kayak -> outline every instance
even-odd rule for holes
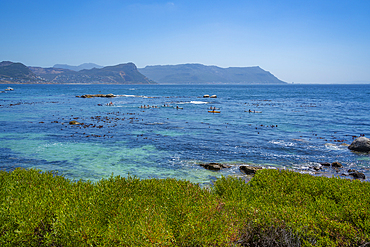
[[[210,113],[222,113],[219,111],[211,110],[213,111],[207,111]]]

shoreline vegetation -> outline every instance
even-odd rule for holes
[[[254,177],[247,184],[243,179],[234,177],[224,177],[217,180],[209,187],[203,187],[185,180],[167,179],[139,179],[135,177],[112,176],[94,183],[87,181],[72,181],[61,176],[54,172],[43,172],[39,170],[18,168],[10,172],[0,170],[0,246],[193,246],[367,246],[370,241],[370,183],[361,181],[336,178],[316,177],[291,171],[267,169],[257,171]]]

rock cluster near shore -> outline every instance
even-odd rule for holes
[[[366,179],[366,178],[365,174],[356,170],[352,169],[350,169],[346,171],[343,170],[344,166],[339,162],[335,161],[336,162],[328,163],[330,162],[316,163],[314,165],[310,167],[316,174],[325,167],[330,167],[342,176],[344,177],[347,176],[351,176],[355,179]],[[254,176],[258,171],[266,168],[266,167],[255,165],[240,165],[239,168],[240,172],[246,175],[250,175]],[[212,162],[210,163],[203,163],[199,164],[199,165],[208,170],[216,171],[220,171],[222,169],[226,168],[230,168],[233,166],[228,164],[216,163]]]
[[[212,170],[217,171],[222,169],[223,168],[230,168],[231,166],[226,164],[218,163],[203,163],[199,165],[201,166],[208,170]]]
[[[263,169],[262,167],[258,166],[240,166],[239,168],[241,172],[242,172],[248,175],[253,175],[259,170]]]
[[[359,137],[355,139],[348,148],[349,149],[353,151],[362,152],[370,152],[370,139],[365,137]]]
[[[342,176],[350,176],[356,179],[366,179],[365,174],[359,171],[352,169],[348,169],[347,171],[343,171],[344,166],[340,162],[336,161],[335,162],[329,163],[330,162],[314,163],[315,164],[309,167],[316,173],[323,169],[325,167],[330,167]],[[353,141],[348,147],[350,150],[358,152],[370,152],[370,139],[363,136],[360,136]],[[243,173],[247,175],[254,175],[258,170],[265,169],[261,166],[257,166],[241,165],[238,169]],[[216,163],[205,163],[199,165],[206,169],[215,171],[219,171],[223,168],[230,168],[231,166],[226,164]],[[209,97],[209,95],[205,95],[204,97]]]

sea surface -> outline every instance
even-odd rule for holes
[[[88,180],[95,181],[115,175],[145,178],[171,178],[184,179],[201,184],[208,184],[218,177],[230,175],[242,176],[239,165],[258,165],[275,169],[290,169],[319,176],[337,176],[348,178],[348,169],[354,169],[364,173],[368,182],[370,177],[370,154],[351,152],[348,147],[355,137],[362,135],[370,137],[370,85],[289,85],[88,85],[0,85],[0,91],[10,86],[15,90],[0,93],[0,169],[9,171],[17,167],[36,168],[45,171],[54,171],[73,180]],[[232,168],[215,171],[204,170],[200,163],[216,162],[230,164]],[[337,170],[325,167],[317,171],[321,162],[341,162],[345,168]],[[97,93],[118,95],[114,98],[79,98],[75,96]],[[69,125],[70,120],[79,121],[82,125]],[[217,95],[217,98],[203,98],[204,94]],[[208,112],[210,107],[215,107],[220,113]],[[114,106],[107,106],[111,101]],[[151,108],[140,108],[144,105]]]

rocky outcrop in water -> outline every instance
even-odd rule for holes
[[[370,152],[370,139],[365,137],[359,137],[355,139],[348,148],[353,151],[364,152]]]
[[[77,121],[73,120],[68,123],[71,125],[81,125],[81,123]]]
[[[351,176],[356,179],[365,179],[366,177],[364,173],[351,169],[348,170],[350,176]]]
[[[85,98],[89,98],[100,97],[111,98],[116,97],[115,95],[110,93],[111,94],[88,94],[80,96],[76,96],[76,97]]]
[[[263,169],[262,167],[256,166],[240,166],[240,171],[248,175],[253,175],[259,170]]]
[[[216,163],[203,163],[199,165],[201,166],[208,170],[212,170],[217,171],[222,169],[223,168],[230,168],[231,166],[226,164]]]
[[[344,166],[339,162],[334,162],[330,165],[335,168],[340,168]]]

